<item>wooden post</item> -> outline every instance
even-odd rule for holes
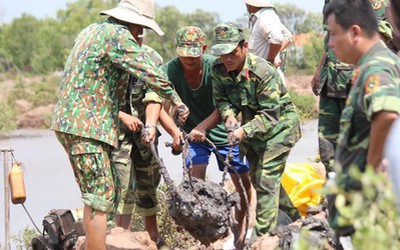
[[[14,150],[10,148],[0,148],[0,152],[2,153],[3,157],[4,177],[4,201],[5,208],[4,206],[5,214],[5,250],[10,250],[10,194],[9,181],[8,176],[10,159],[10,155]]]

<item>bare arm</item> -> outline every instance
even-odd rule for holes
[[[217,125],[222,121],[221,116],[218,110],[216,108],[211,114],[194,128],[192,130],[190,133],[190,138],[195,141],[204,141],[206,137],[206,131],[216,126]]]
[[[266,59],[272,63],[274,63],[274,61],[276,57],[280,51],[281,50],[282,44],[270,44],[269,51]]]
[[[383,156],[383,151],[387,136],[393,123],[399,115],[393,112],[382,111],[375,114],[372,118],[371,128],[370,135],[370,144],[367,159],[367,163],[370,164],[376,168],[380,166]]]
[[[174,122],[172,118],[167,112],[165,109],[165,105],[164,104],[164,108],[161,109],[160,113],[160,117],[159,119],[160,123],[166,131],[172,138],[173,139],[172,146],[173,151],[177,152],[181,152],[182,151],[181,146],[181,141],[183,140],[182,133],[179,129]]]
[[[118,117],[125,125],[130,131],[138,131],[143,125],[143,124],[140,120],[140,119],[122,111],[119,111],[118,116]]]
[[[145,115],[146,113],[146,123],[145,127],[148,132],[148,136],[145,138],[143,138],[144,142],[147,143],[151,141],[153,141],[154,142],[156,134],[157,129],[156,128],[157,122],[160,116],[161,104],[157,102],[148,102],[146,106]]]

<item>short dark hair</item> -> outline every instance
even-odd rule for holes
[[[371,4],[369,0],[332,0],[325,9],[324,14],[324,18],[327,19],[331,14],[335,15],[336,21],[343,29],[347,30],[353,25],[357,25],[361,27],[368,37],[372,37],[374,35],[378,32],[378,22],[376,17],[373,11]]]

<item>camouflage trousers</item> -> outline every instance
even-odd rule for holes
[[[287,214],[293,221],[301,217],[297,209],[291,201],[288,195],[281,184],[282,177],[290,150],[280,154],[271,159],[265,155],[268,152],[260,150],[263,146],[257,148],[253,146],[246,147],[247,153],[246,153],[250,166],[250,174],[252,183],[256,190],[257,203],[256,212],[256,221],[253,233],[257,236],[263,235],[273,230],[277,226],[278,220],[278,213],[280,209]]]
[[[121,184],[121,192],[120,199],[117,206],[117,214],[132,214],[134,210],[135,212],[142,216],[148,216],[156,214],[160,210],[157,199],[157,188],[160,182],[161,178],[159,171],[159,167],[150,149],[142,143],[139,133],[124,132],[121,136],[119,142],[119,149],[114,149],[112,152],[112,159],[115,165],[117,176]]]
[[[340,131],[340,119],[343,108],[344,110],[346,98],[335,98],[326,96],[322,94],[320,97],[319,108],[318,130],[319,150],[321,161],[324,165],[327,173],[333,171],[333,167],[334,153],[336,149],[338,136]]]
[[[115,187],[117,184],[114,178],[115,174],[114,169],[110,160],[110,155],[111,147],[105,143],[92,139],[59,132],[56,132],[56,136],[58,140],[62,145],[67,153],[74,172],[75,179],[79,186],[82,195],[81,199],[84,204],[95,210],[98,210],[104,212],[111,212],[113,209],[113,204],[116,196]]]

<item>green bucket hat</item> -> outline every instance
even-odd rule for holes
[[[211,53],[217,56],[228,54],[232,52],[238,45],[240,41],[244,40],[243,29],[237,24],[229,22],[225,22],[217,25],[215,29],[215,45],[211,47]]]
[[[200,28],[193,26],[185,26],[177,30],[176,35],[176,51],[179,56],[186,57],[198,57],[201,55],[203,46],[205,41],[205,36],[203,32]]]

